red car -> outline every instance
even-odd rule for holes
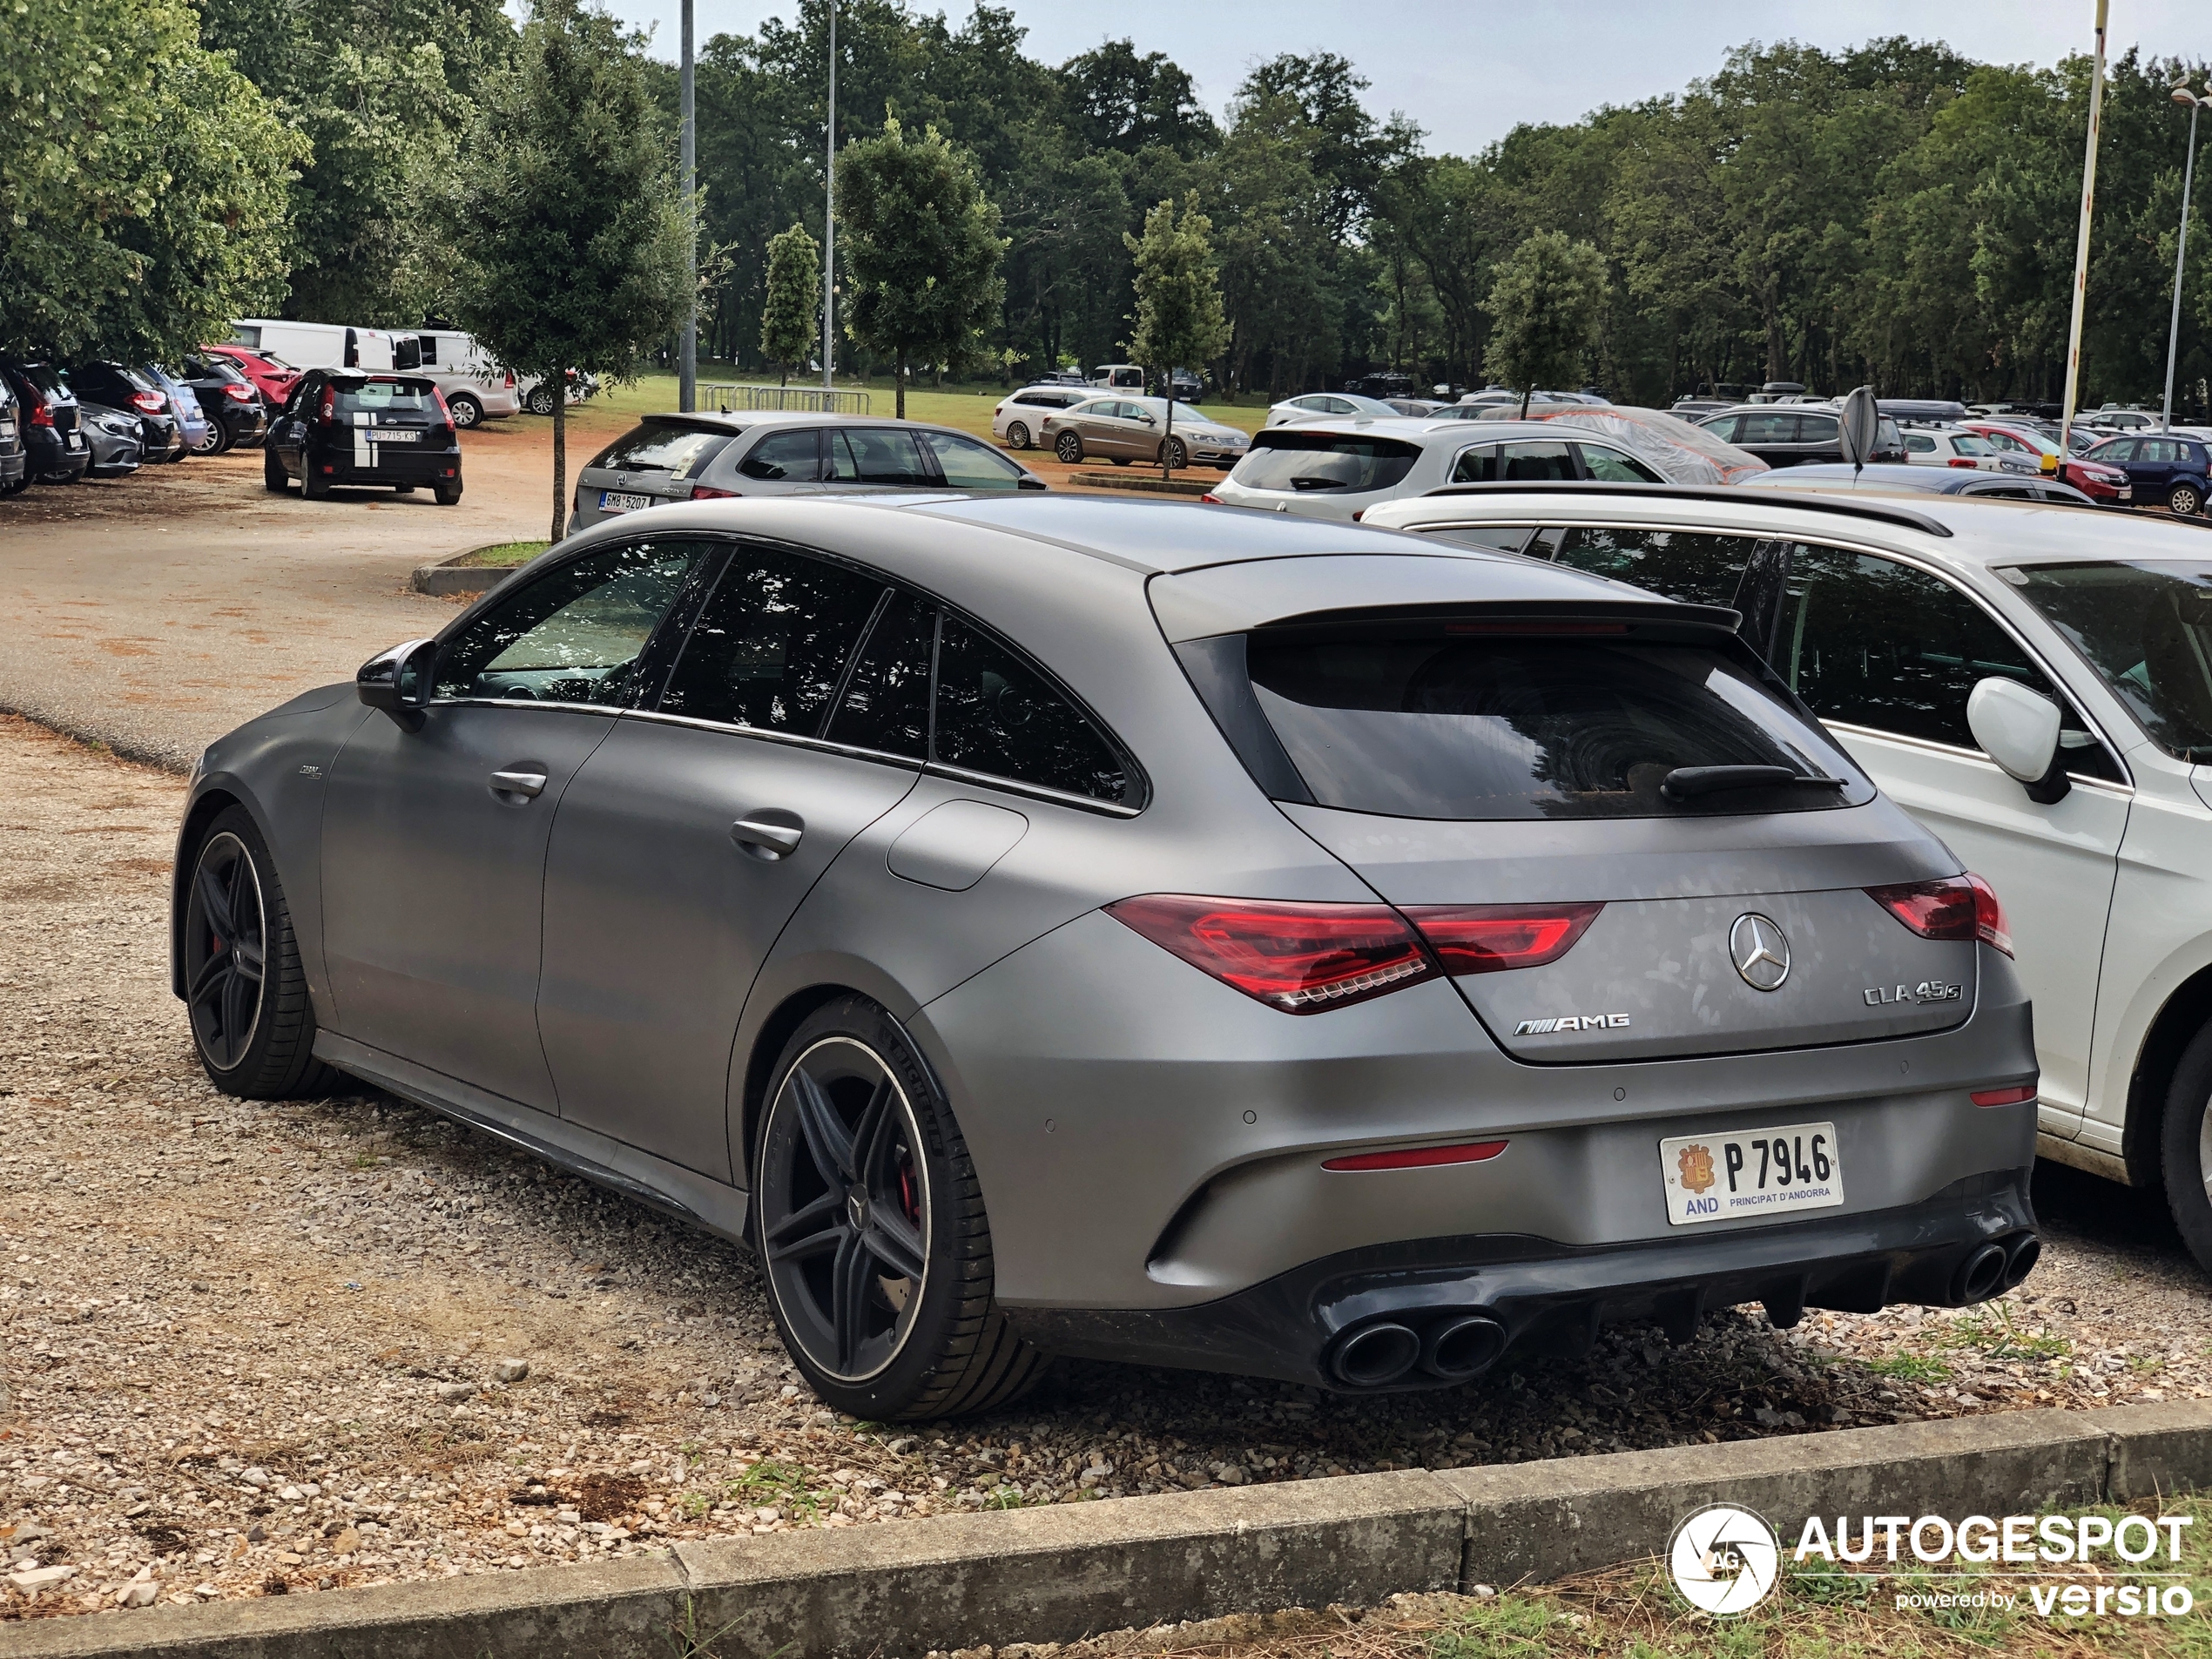
[[[2131,496],[2129,475],[2118,466],[2070,456],[2046,475],[2081,490],[2099,504],[2128,505]],[[1967,421],[1959,424],[1964,429],[1983,436],[2001,454],[2010,453],[2027,456],[2041,465],[2043,457],[2058,455],[2058,444],[2033,429],[1996,421]]]
[[[281,408],[288,400],[291,388],[299,380],[302,372],[272,354],[231,344],[204,346],[203,354],[220,358],[234,365],[260,390],[272,409]]]

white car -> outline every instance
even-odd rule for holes
[[[1332,417],[1399,418],[1400,412],[1381,400],[1343,393],[1305,395],[1271,405],[1264,426],[1271,427]]]
[[[1379,505],[1364,521],[1568,563],[1685,600],[1743,609],[1744,633],[1875,780],[1993,885],[2011,921],[2011,946],[2035,1005],[2041,1156],[2167,1197],[2188,1248],[2212,1271],[2212,560],[2201,529],[2168,523],[2120,521],[2060,506],[1932,496],[1886,500],[1764,492],[1583,491],[1487,486]],[[1867,986],[1868,999],[1925,999],[1943,987]],[[1837,885],[1854,883],[1853,849],[1835,847]],[[1733,840],[1714,835],[1717,880]]]
[[[1039,385],[1022,388],[1000,401],[994,409],[991,426],[993,437],[1010,448],[1025,449],[1037,446],[1046,416],[1097,395],[1093,388],[1057,385]]]
[[[489,418],[507,418],[522,412],[523,393],[514,372],[496,363],[469,334],[456,330],[425,329],[414,333],[418,343],[419,373],[439,385],[457,428],[471,428]]]
[[[1906,426],[1900,428],[1905,461],[1910,464],[2031,473],[2037,470],[2037,464],[2024,455],[2013,455],[2001,450],[1985,435],[1957,428]]]
[[[1251,439],[1242,429],[1212,419],[1189,403],[1175,402],[1171,423],[1165,399],[1119,394],[1087,398],[1062,409],[1046,411],[1040,440],[1065,464],[1106,458],[1121,466],[1135,462],[1182,467],[1197,462],[1227,470],[1245,455]]]
[[[1252,437],[1251,449],[1210,495],[1215,502],[1352,521],[1381,503],[1456,482],[1596,481],[1652,484],[1662,481],[1653,463],[1599,434],[1541,422],[1421,420],[1394,416],[1386,420],[1333,420],[1265,428]]]

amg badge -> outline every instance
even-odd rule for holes
[[[1516,1035],[1546,1035],[1587,1030],[1628,1028],[1631,1024],[1630,1015],[1615,1013],[1525,1020],[1519,1022],[1514,1030]]]

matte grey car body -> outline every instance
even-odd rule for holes
[[[954,428],[847,415],[783,412],[703,413],[650,415],[579,469],[570,528],[571,533],[645,508],[695,500],[945,489],[1045,489],[1044,481],[993,447]]]
[[[1733,612],[1676,604],[1577,572],[1352,526],[1175,505],[946,495],[674,504],[581,533],[507,579],[444,629],[213,744],[192,779],[178,853],[175,980],[211,1077],[237,1093],[311,1088],[309,1058],[523,1143],[593,1178],[764,1249],[777,1317],[809,1382],[840,1408],[922,1416],[1008,1399],[1049,1351],[1240,1371],[1344,1389],[1443,1386],[1521,1346],[1586,1344],[1602,1320],[1655,1318],[1687,1338],[1707,1309],[1757,1298],[1784,1325],[1804,1306],[1979,1300],[2033,1264],[2033,1105],[1975,1105],[1976,1090],[2033,1089],[2028,1008],[2006,958],[1967,934],[1922,938],[1865,889],[1964,881],[1945,847],[1884,799],[1735,638]],[[1447,674],[1633,672],[1785,765],[1749,779],[1649,771],[1585,797],[1514,762],[1434,766],[1420,751],[1436,718],[1330,692],[1330,676],[1406,652]],[[1836,1136],[1837,1202],[1784,1218],[1671,1224],[1666,1169],[1712,1184],[1726,1137],[1789,1126]],[[1445,964],[1436,932],[1467,908],[1480,928],[1559,912],[1588,936],[1503,972]],[[961,1278],[962,1377],[911,1382],[944,1255],[981,1238],[983,1267]],[[814,1318],[802,1271],[831,1249],[855,1300],[853,1335]],[[1501,779],[1494,812],[1428,796],[1476,772]],[[1571,689],[1529,740],[1573,744],[1584,725]],[[1384,743],[1349,763],[1330,744],[1371,712]],[[1781,984],[1732,944],[1745,934],[1794,958]],[[1308,927],[1352,954],[1300,967]],[[887,1182],[850,1172],[915,1139]]]

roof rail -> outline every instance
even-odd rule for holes
[[[1733,486],[1715,487],[1591,481],[1554,481],[1448,484],[1426,492],[1421,499],[1464,495],[1560,494],[1683,500],[1743,503],[1761,499]],[[1941,522],[1907,508],[1806,496],[1792,490],[1783,499],[1766,498],[1774,505],[1784,505],[1802,510],[1876,520],[1948,539],[1953,532]]]

